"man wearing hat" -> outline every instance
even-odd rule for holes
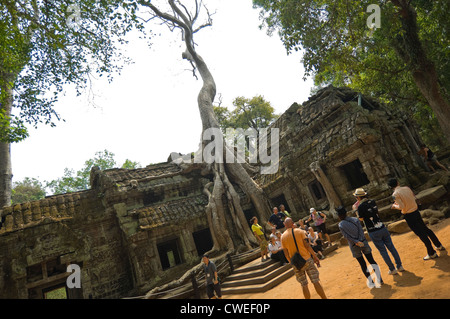
[[[393,275],[398,273],[398,271],[404,271],[400,257],[392,241],[391,236],[378,214],[378,209],[375,201],[367,198],[367,194],[361,187],[355,191],[354,195],[357,199],[359,203],[357,207],[357,213],[360,221],[363,221],[370,237],[387,265],[389,269],[389,274]],[[394,258],[397,268],[394,265],[389,257],[388,250],[389,250]]]
[[[353,194],[357,200],[352,206],[353,212],[357,212],[358,207],[360,203],[360,200],[357,198],[360,196],[366,196],[366,193],[363,188],[357,188]]]
[[[217,270],[215,265],[209,258],[208,254],[205,253],[202,258],[203,266],[204,272],[205,270],[206,283],[206,287],[208,298],[211,299],[222,298],[221,288],[220,284],[218,280],[218,275]],[[217,296],[215,294],[216,292]]]

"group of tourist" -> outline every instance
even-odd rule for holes
[[[367,193],[361,188],[357,188],[353,194],[357,200],[352,208],[358,217],[349,217],[344,207],[340,206],[336,210],[340,220],[339,229],[348,242],[353,256],[359,263],[365,277],[370,288],[376,287],[379,288],[383,283],[379,268],[372,255],[372,250],[366,238],[362,227],[361,222],[364,224],[370,238],[382,257],[389,269],[388,274],[394,275],[400,272],[405,271],[399,254],[393,242],[390,234],[387,228],[382,221],[378,213],[378,208],[375,201],[368,198]],[[431,229],[426,226],[420,214],[414,193],[408,186],[400,186],[397,179],[393,178],[388,181],[388,185],[393,191],[392,195],[394,202],[390,208],[400,210],[409,227],[420,239],[424,244],[427,250],[427,255],[422,259],[427,260],[433,259],[438,257],[436,250],[443,251],[445,249],[437,237]],[[365,257],[373,269],[368,268],[364,258]],[[372,279],[371,270],[375,270],[375,278]],[[395,265],[390,258],[388,250],[394,259]]]
[[[304,266],[300,268],[294,268],[295,276],[302,286],[305,299],[310,297],[306,275],[307,273],[317,292],[323,298],[327,298],[319,281],[319,273],[315,265],[320,266],[320,259],[324,259],[323,250],[323,234],[327,239],[327,244],[331,245],[331,241],[325,225],[327,215],[311,207],[308,218],[299,220],[297,226],[283,204],[278,207],[274,207],[272,215],[268,218],[268,225],[273,229],[269,239],[269,244],[265,238],[263,227],[259,225],[257,217],[253,217],[250,221],[254,235],[259,240],[261,252],[261,262],[268,260],[267,255],[272,259],[280,262],[280,265],[284,265],[290,262],[293,255],[298,252],[305,262]],[[309,226],[309,222],[313,222],[317,230]]]
[[[260,243],[261,253],[261,262],[271,259],[278,261],[282,265],[290,263],[293,267],[296,278],[301,285],[305,299],[309,299],[311,295],[308,286],[308,276],[316,291],[321,298],[327,298],[319,278],[320,259],[324,258],[322,253],[323,247],[323,234],[327,237],[328,244],[332,244],[325,225],[327,215],[312,208],[310,210],[310,215],[305,219],[300,219],[297,226],[283,204],[279,207],[274,207],[273,212],[268,221],[268,225],[272,227],[272,232],[268,241],[262,226],[258,224],[257,216],[250,220],[252,231]],[[335,209],[340,220],[338,227],[343,236],[347,239],[352,255],[359,263],[367,284],[371,288],[379,288],[383,283],[378,265],[374,259],[371,248],[366,238],[362,224],[364,225],[371,240],[380,253],[389,270],[388,274],[394,275],[405,270],[400,255],[393,242],[390,233],[378,214],[378,209],[375,201],[369,198],[364,189],[358,187],[353,194],[356,200],[352,208],[357,217],[349,217],[347,211],[342,205]],[[388,181],[388,185],[393,191],[394,204],[390,208],[400,210],[408,225],[424,244],[428,254],[422,259],[427,260],[439,257],[436,250],[443,251],[445,249],[433,231],[426,226],[420,214],[413,191],[408,186],[400,186],[397,180],[393,178]],[[215,298],[214,291],[221,298],[220,286],[218,283],[217,272],[206,255],[203,259],[208,286],[207,290],[209,298]],[[307,224],[312,221],[317,229],[317,232]],[[301,261],[299,266],[293,262],[294,258]],[[392,254],[395,262],[391,261],[388,251]],[[375,270],[375,280],[373,276],[371,270]],[[366,265],[365,258],[370,266]]]
[[[281,234],[286,230],[285,223],[286,218],[291,218],[290,213],[284,208],[286,207],[282,204],[278,207],[274,207],[272,215],[269,218],[268,225],[273,229],[268,241],[267,239],[262,226],[258,224],[258,220],[256,216],[250,220],[252,231],[259,242],[261,250],[261,263],[270,259],[279,261],[283,266],[287,261],[281,248]],[[305,221],[301,218],[298,225],[294,223],[294,227],[298,227],[302,230],[306,232],[306,237],[316,253],[319,254],[319,258],[323,259],[324,257],[322,253],[324,243],[322,235],[323,233],[327,239],[326,245],[331,244],[331,240],[325,226],[326,216],[323,212],[317,212],[315,208],[311,208],[309,218]],[[317,231],[308,225],[309,221],[313,221]]]
[[[371,248],[366,238],[362,224],[364,225],[370,238],[382,257],[389,269],[388,275],[394,275],[405,270],[398,252],[393,243],[390,233],[380,218],[377,205],[373,199],[369,199],[364,189],[358,187],[353,194],[356,200],[352,208],[357,217],[350,217],[343,206],[338,207],[336,211],[340,220],[339,229],[343,236],[347,239],[352,255],[359,263],[367,284],[371,288],[379,288],[383,283],[378,265],[373,257]],[[310,298],[307,275],[310,279],[316,291],[321,298],[326,298],[324,290],[320,283],[318,267],[320,267],[320,261],[323,257],[321,243],[322,237],[318,235],[324,234],[330,244],[330,238],[325,226],[326,215],[311,208],[308,218],[299,220],[298,226],[293,222],[292,218],[284,216],[274,206],[273,213],[269,219],[269,224],[275,228],[275,234],[271,239],[278,255],[283,251],[284,258],[280,257],[275,258],[284,264],[290,262],[295,253],[299,253],[305,262],[301,269],[293,266],[297,281],[301,284],[305,299]],[[401,211],[408,225],[424,244],[427,250],[427,255],[422,259],[427,260],[439,257],[436,250],[443,251],[445,249],[433,231],[425,225],[420,214],[413,191],[408,186],[400,186],[396,179],[389,179],[388,184],[393,191],[392,196],[394,200],[392,208]],[[318,232],[307,225],[313,220]],[[392,254],[395,262],[391,261],[388,251]],[[284,231],[280,239],[281,231]],[[366,264],[365,258],[369,264]]]

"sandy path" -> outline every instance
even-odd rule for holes
[[[447,250],[438,252],[439,258],[426,261],[422,259],[426,254],[425,246],[415,234],[411,232],[398,235],[392,235],[393,242],[399,253],[406,271],[395,275],[388,275],[388,268],[375,246],[370,242],[374,258],[380,267],[384,285],[380,288],[368,288],[358,262],[352,256],[348,246],[343,246],[331,253],[321,262],[320,273],[320,278],[326,294],[328,298],[353,299],[450,299],[450,257],[448,253],[450,249],[450,217],[430,227]],[[283,283],[264,293],[231,295],[225,295],[223,299],[303,299],[301,288],[294,276]],[[309,284],[312,299],[319,298],[312,285]]]

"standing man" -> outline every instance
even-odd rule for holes
[[[441,251],[445,250],[434,232],[426,226],[419,212],[414,193],[409,187],[405,186],[401,187],[395,178],[391,178],[388,182],[389,187],[393,189],[394,191],[392,196],[395,202],[391,207],[393,209],[401,210],[402,213],[409,227],[420,239],[424,244],[427,250],[427,255],[422,259],[427,260],[439,257],[433,248],[432,243],[436,246],[436,249]]]
[[[392,275],[396,274],[400,271],[404,271],[400,257],[392,241],[391,236],[378,214],[378,209],[375,201],[367,198],[367,193],[362,189],[357,189],[354,194],[359,203],[357,210],[359,220],[364,222],[369,235],[387,265],[389,269],[389,274]],[[397,268],[396,269],[390,258],[387,250],[389,250],[394,258]]]
[[[301,284],[305,299],[310,299],[311,295],[308,286],[308,281],[306,275],[307,273],[316,291],[322,299],[327,299],[319,279],[319,272],[315,264],[320,267],[320,262],[314,251],[309,244],[308,240],[304,232],[298,228],[294,227],[294,221],[290,218],[286,218],[284,222],[286,229],[281,238],[282,247],[287,260],[290,262],[292,256],[297,252],[297,248],[294,241],[294,236],[297,243],[299,254],[306,260],[306,264],[299,270],[293,266],[297,281]]]
[[[371,275],[363,256],[367,259],[372,268],[379,268],[371,253],[371,248],[365,237],[363,229],[360,222],[357,218],[347,216],[347,212],[343,206],[339,206],[336,210],[338,216],[341,221],[338,226],[342,234],[347,240],[353,256],[358,262],[367,281],[366,281],[370,289],[374,287],[380,288],[383,281],[380,274],[375,283],[370,279]]]
[[[218,280],[218,275],[216,267],[214,263],[210,260],[208,255],[204,254],[202,258],[203,263],[203,268],[205,272],[206,282],[206,286],[207,294],[209,299],[217,299],[217,298],[221,299],[222,297],[221,288],[220,284]],[[217,296],[213,293],[216,292]]]
[[[285,207],[282,203],[279,207],[281,213],[282,213],[287,217],[291,217],[290,213],[289,212],[285,210]]]
[[[284,225],[283,221],[284,221],[286,217],[283,213],[279,212],[277,207],[273,207],[273,213],[269,218],[268,223],[271,227],[275,227],[277,231],[278,230],[283,231],[284,229]]]

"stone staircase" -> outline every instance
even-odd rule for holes
[[[229,275],[221,285],[223,295],[267,292],[267,291],[288,279],[294,275],[292,267],[288,264],[281,266],[280,263],[272,260],[261,262],[260,257],[234,270],[233,274]],[[325,255],[338,248],[338,245],[334,245],[326,248],[322,253]]]
[[[261,262],[260,257],[236,269],[233,274],[227,277],[225,281],[221,284],[222,290],[222,294],[239,294],[265,292],[291,277],[294,273],[292,267],[288,264],[281,266],[280,263],[272,260]]]

